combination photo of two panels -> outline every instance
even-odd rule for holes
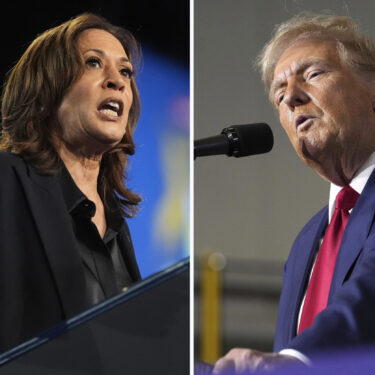
[[[3,14],[2,31],[0,145],[0,373],[7,375],[150,375],[246,375],[375,374],[375,3],[368,0],[210,0],[66,1],[57,5],[43,0],[26,4],[8,3]]]

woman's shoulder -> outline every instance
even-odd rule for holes
[[[0,151],[0,170],[3,178],[6,175],[9,179],[11,176],[17,176],[17,179],[23,181],[29,181],[30,179],[39,184],[54,183],[55,181],[55,173],[46,174],[40,172],[29,163],[20,155],[11,152],[5,151]],[[6,179],[2,178],[3,182]]]
[[[0,151],[0,165],[2,169],[2,173],[4,170],[3,168],[19,166],[19,167],[24,166],[25,166],[25,163],[21,156],[18,155],[8,151]]]
[[[10,194],[10,193],[14,194],[19,189],[21,182],[27,174],[27,166],[23,159],[20,156],[13,153],[4,151],[0,151],[0,169],[1,173],[0,186],[0,195],[2,200]]]
[[[16,170],[20,173],[27,173],[28,165],[21,156],[7,151],[0,151],[0,168],[2,176],[6,175],[7,174],[13,174]]]

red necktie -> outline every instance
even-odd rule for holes
[[[307,290],[300,323],[298,330],[298,334],[307,328],[311,326],[317,314],[327,306],[328,297],[335,266],[343,234],[350,215],[349,212],[354,206],[359,196],[359,194],[349,186],[345,186],[338,194],[336,198],[335,210],[330,223],[327,228],[320,250],[317,257],[313,271]]]

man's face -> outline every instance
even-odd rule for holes
[[[270,98],[279,111],[280,121],[299,157],[307,164],[313,168],[323,177],[339,185],[345,185],[350,181],[356,171],[375,148],[375,133],[374,94],[369,84],[349,67],[341,58],[335,43],[331,41],[315,40],[304,40],[292,45],[283,52],[275,68],[273,81],[271,85]]]

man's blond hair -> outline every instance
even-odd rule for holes
[[[277,26],[272,38],[264,47],[257,59],[257,64],[261,72],[262,78],[268,93],[273,79],[274,70],[277,63],[283,52],[290,46],[299,41],[313,39],[330,40],[336,42],[338,50],[343,60],[359,72],[375,72],[375,42],[368,36],[362,34],[356,22],[351,17],[320,14],[304,13],[296,16]]]

